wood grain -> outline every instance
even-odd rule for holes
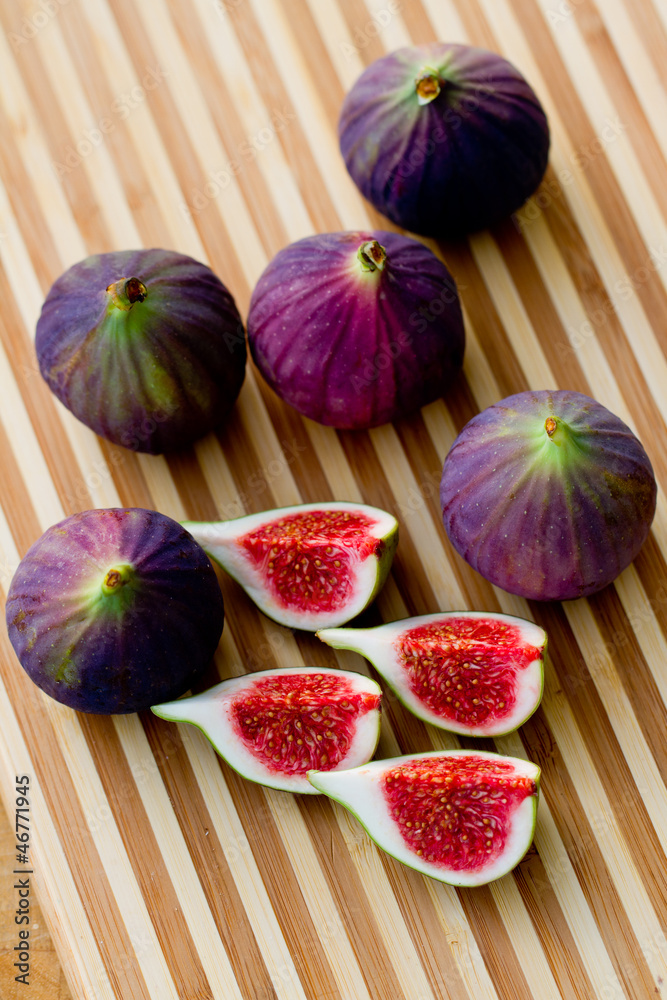
[[[173,517],[212,520],[302,501],[345,499],[375,504],[397,513],[402,540],[390,579],[364,620],[368,624],[449,608],[489,609],[533,618],[550,634],[550,656],[542,707],[516,734],[479,744],[434,731],[388,697],[379,755],[475,744],[532,759],[542,768],[542,795],[534,845],[513,874],[485,888],[458,890],[423,878],[377,850],[353,818],[329,799],[291,796],[245,782],[219,759],[199,732],[151,716],[82,717],[44,697],[19,669],[6,637],[0,637],[0,794],[6,810],[0,835],[0,998],[26,996],[13,978],[14,774],[30,774],[33,883],[31,997],[276,1000],[585,1000],[663,996],[667,979],[667,749],[667,507],[663,498],[667,477],[667,200],[663,180],[667,166],[667,12],[661,0],[251,0],[0,0],[0,468],[0,588],[3,598],[19,558],[46,527],[78,509],[119,505],[153,507]],[[468,339],[463,374],[444,399],[393,425],[355,434],[314,425],[281,403],[252,368],[227,427],[178,457],[136,455],[96,438],[57,403],[38,374],[32,340],[43,297],[60,272],[89,253],[141,245],[172,247],[208,262],[231,289],[244,316],[261,269],[284,244],[316,231],[391,225],[360,199],[337,152],[336,123],[342,97],[366,64],[394,47],[438,38],[481,45],[502,53],[524,71],[545,105],[552,130],[550,165],[540,190],[511,220],[460,243],[427,242],[447,262],[461,289]],[[530,603],[491,587],[454,554],[442,531],[437,491],[443,459],[465,421],[500,397],[529,388],[572,388],[597,398],[635,428],[651,456],[660,490],[656,518],[644,550],[614,584],[588,600],[553,606]],[[204,685],[251,670],[306,663],[370,671],[365,660],[265,620],[231,579],[220,576],[227,611],[225,633]]]

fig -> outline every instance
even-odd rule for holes
[[[152,711],[163,719],[194,724],[202,730],[220,756],[245,778],[272,788],[317,795],[315,787],[308,781],[307,772],[313,768],[328,770],[355,766],[371,759],[379,740],[381,689],[374,681],[360,674],[340,670],[309,667],[270,669],[227,680],[198,695],[151,707]]]
[[[428,752],[372,762],[348,770],[308,772],[308,777],[314,786],[349,809],[359,820],[377,846],[408,866],[439,881],[458,886],[475,886],[485,884],[506,874],[519,863],[532,842],[537,810],[540,770],[532,762],[481,751],[449,750]]]
[[[223,601],[216,575],[204,551],[179,523],[156,511],[137,508],[94,509],[77,513],[49,528],[28,550],[11,581],[6,604],[6,619],[9,637],[21,664],[33,681],[52,698],[78,711],[102,714],[121,714],[144,710],[158,701],[182,695],[209,666],[223,628]]]
[[[249,348],[257,367],[272,389],[296,410],[319,423],[342,429],[363,429],[393,421],[441,397],[462,365],[465,338],[463,320],[456,284],[443,263],[424,245],[399,234],[379,231],[329,233],[302,239],[282,249],[267,266],[252,294],[247,324]]]
[[[445,459],[440,493],[445,529],[454,548],[487,580],[507,591],[534,600],[568,600],[593,594],[613,581],[633,561],[648,534],[655,511],[657,487],[650,461],[640,442],[625,423],[595,400],[574,391],[526,391],[501,400],[474,417],[462,430]]]
[[[547,634],[534,623],[516,617],[486,612],[455,611],[414,617],[365,629],[340,628],[319,630],[317,636],[332,647],[354,650],[367,658],[405,706],[422,720],[449,731],[476,737],[500,736],[515,730],[533,714],[540,702],[543,688],[543,665]]]
[[[536,94],[519,71],[498,54],[466,45],[440,42],[399,49],[377,60],[366,68],[344,99],[339,122],[340,148],[349,173],[364,197],[396,224],[419,234],[453,238],[490,227],[515,211],[538,187],[546,170],[550,141],[548,121]]]
[[[185,526],[210,556],[238,582],[254,602],[268,617],[285,626],[311,631],[343,624],[360,614],[381,588],[388,574],[398,542],[398,523],[390,513],[371,506],[346,502],[326,502],[291,506],[249,515],[223,522],[184,522]]]
[[[239,394],[245,374],[246,348],[242,322],[231,294],[208,266],[182,254],[158,248],[95,254],[73,265],[51,286],[37,324],[35,345],[41,374],[55,395],[76,417],[102,437],[136,451],[158,453],[182,449],[223,423]]]

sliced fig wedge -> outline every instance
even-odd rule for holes
[[[269,670],[227,680],[198,695],[151,707],[152,711],[163,719],[194,724],[206,735],[219,755],[234,769],[249,780],[277,789],[313,794],[319,791],[308,781],[307,772],[314,767],[322,771],[359,766],[372,757],[379,739],[381,690],[377,683],[361,674],[333,669],[299,667]]]
[[[506,874],[516,866],[528,849],[533,838],[537,809],[540,769],[532,762],[481,751],[451,750],[418,754],[371,762],[353,769],[334,772],[312,771],[307,775],[314,786],[349,809],[359,820],[376,845],[403,863],[437,880],[458,886],[473,886],[485,884]]]
[[[327,629],[318,631],[318,638],[333,647],[354,650],[367,658],[407,708],[423,720],[448,731],[479,737],[504,735],[518,728],[538,707],[543,692],[543,667],[547,638],[545,631],[532,622],[516,617],[485,612],[457,611],[414,617],[368,629]]]
[[[356,616],[372,601],[387,577],[398,541],[398,523],[391,514],[371,506],[342,502],[324,502],[281,508],[222,522],[183,522],[187,529],[211,557],[239,583],[254,602],[267,616],[285,626],[312,631],[344,624]]]

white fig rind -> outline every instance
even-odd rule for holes
[[[318,637],[332,647],[353,650],[368,659],[401,701],[412,713],[424,721],[447,731],[477,737],[489,737],[505,735],[519,728],[536,710],[542,698],[544,679],[544,656],[547,640],[545,631],[533,622],[512,616],[488,612],[452,611],[414,617],[369,628],[334,628],[317,630]],[[492,620],[519,628],[523,641],[542,650],[542,657],[534,660],[520,671],[516,702],[512,710],[502,717],[497,716],[476,726],[465,725],[442,717],[427,707],[410,688],[406,673],[396,647],[397,640],[409,629],[460,617]]]
[[[306,774],[294,775],[282,775],[268,768],[244,746],[234,727],[231,714],[234,697],[241,691],[250,689],[254,680],[273,676],[306,675],[330,675],[343,678],[353,684],[355,693],[367,693],[381,696],[381,688],[376,682],[362,674],[335,669],[311,667],[294,667],[260,671],[226,680],[197,695],[154,706],[150,710],[164,720],[194,724],[198,727],[211,743],[216,752],[236,771],[247,779],[272,788],[307,794],[318,794],[318,790],[310,783]],[[335,769],[355,767],[370,760],[378,744],[380,732],[380,707],[367,711],[356,720],[354,737],[347,754]]]
[[[338,802],[354,814],[376,845],[401,863],[437,880],[456,886],[474,886],[486,884],[507,874],[519,863],[532,843],[537,815],[540,768],[532,762],[482,751],[473,751],[460,749],[408,755],[385,760],[376,760],[350,770],[339,770],[335,772],[313,771],[308,772],[309,779],[317,789]],[[386,773],[409,761],[443,756],[481,757],[513,763],[517,777],[527,777],[536,783],[536,791],[524,799],[511,815],[504,849],[501,855],[484,867],[471,873],[451,869],[423,860],[405,842],[391,813],[382,790],[382,779]]]

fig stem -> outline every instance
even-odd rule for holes
[[[548,436],[552,438],[557,428],[557,422],[555,418],[549,415],[545,422],[545,429]]]
[[[358,251],[357,256],[361,264],[363,270],[368,271],[383,270],[386,262],[386,252],[384,247],[380,245],[376,239],[362,244]]]
[[[115,307],[125,311],[129,310],[135,302],[143,302],[147,296],[147,287],[136,277],[122,278],[118,281],[107,286],[106,290],[110,297],[112,303]]]
[[[129,565],[119,565],[109,569],[106,574],[101,588],[104,595],[108,596],[119,592],[125,584],[129,582],[133,575],[133,568]]]
[[[415,86],[418,99],[418,104],[421,106],[425,105],[436,99],[442,90],[438,72],[429,67],[424,67],[415,80]]]

